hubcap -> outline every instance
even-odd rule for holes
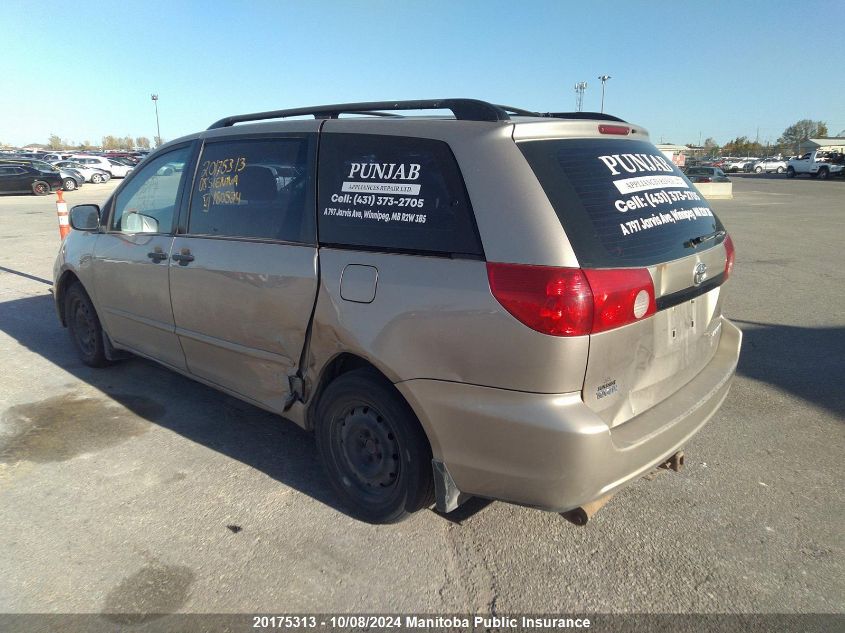
[[[339,458],[350,479],[361,492],[370,495],[380,495],[397,482],[400,470],[400,449],[394,433],[387,420],[371,407],[357,406],[346,412],[337,424],[337,441],[339,445]]]
[[[87,307],[81,302],[76,302],[74,310],[74,316],[73,320],[74,328],[74,334],[79,345],[85,355],[90,355],[94,353],[96,348],[96,327],[88,312]]]

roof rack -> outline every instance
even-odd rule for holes
[[[469,99],[442,99],[438,100],[418,100],[352,103],[279,110],[232,116],[221,119],[210,126],[208,130],[228,127],[238,123],[271,119],[313,115],[317,119],[338,118],[340,114],[363,114],[375,116],[390,117],[401,116],[390,112],[380,111],[427,110],[446,109],[452,111],[456,119],[478,121],[506,121],[510,118],[507,112],[500,107],[484,101]]]

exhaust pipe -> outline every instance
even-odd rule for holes
[[[613,493],[611,493],[571,510],[561,513],[563,518],[577,526],[585,526],[594,515],[613,497]]]

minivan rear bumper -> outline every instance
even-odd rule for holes
[[[460,383],[421,379],[401,382],[396,385],[418,415],[430,439],[434,458],[444,464],[456,487],[465,494],[503,500],[558,512],[569,510],[613,492],[658,465],[678,450],[711,418],[727,395],[738,361],[742,335],[739,329],[723,316],[719,346],[713,358],[696,377],[676,393],[644,413],[612,429],[583,403],[580,392],[563,394],[540,394],[505,390]]]

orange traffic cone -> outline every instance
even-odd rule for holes
[[[59,227],[60,237],[63,241],[70,231],[68,208],[66,203],[63,198],[63,191],[60,189],[56,191],[57,199],[56,205]]]

